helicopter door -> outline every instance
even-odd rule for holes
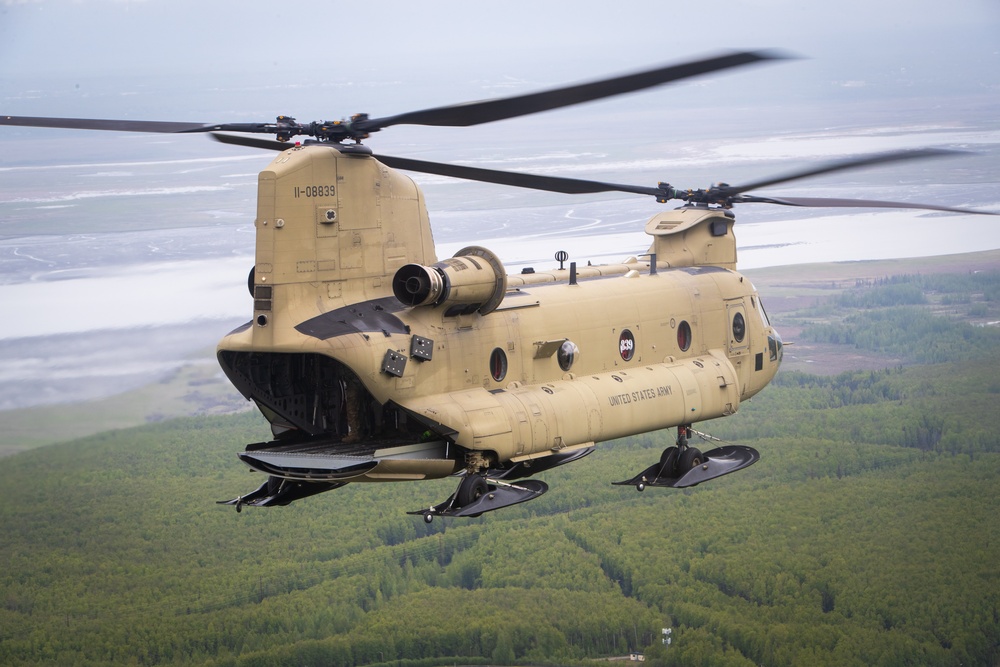
[[[748,329],[746,309],[743,298],[727,303],[727,309],[729,333],[729,357],[746,354],[749,350],[750,339],[751,337]]]
[[[746,306],[743,298],[727,301],[728,355],[735,369],[741,390],[741,395],[745,395],[749,382],[749,377],[751,366],[750,346],[751,334],[748,324]]]

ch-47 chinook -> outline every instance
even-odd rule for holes
[[[346,121],[301,124],[286,115],[262,124],[217,124],[0,116],[3,125],[172,133],[211,132],[219,141],[281,151],[259,176],[255,263],[249,277],[253,317],[218,344],[218,361],[233,384],[271,422],[273,441],[248,445],[238,457],[269,477],[257,490],[226,502],[237,507],[282,505],[353,482],[388,482],[459,476],[459,487],[444,503],[410,512],[425,516],[473,516],[538,497],[549,487],[528,476],[587,456],[599,442],[659,429],[677,428],[676,442],[645,470],[618,485],[687,487],[745,468],[760,459],[757,450],[732,444],[702,452],[688,443],[694,423],[731,414],[772,380],[782,359],[782,343],[750,281],[736,271],[733,204],[749,202],[796,206],[912,208],[970,213],[976,211],[921,204],[844,199],[768,197],[745,194],[761,187],[840,170],[948,154],[940,150],[903,151],[851,159],[744,185],[682,191],[664,183],[647,187],[488,170],[374,154],[361,140],[393,124],[468,126],[544,111],[780,57],[769,52],[739,52],[538,93],[373,118],[361,113]],[[399,169],[564,193],[627,192],[684,204],[651,217],[644,228],[652,240],[647,254],[612,265],[565,265],[549,270],[507,275],[499,257],[484,247],[470,246],[443,260],[437,258],[421,189]],[[229,133],[272,133],[277,141]]]

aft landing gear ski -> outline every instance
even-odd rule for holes
[[[537,480],[524,480],[515,484],[492,478],[479,473],[472,473],[464,476],[457,490],[444,502],[426,509],[408,512],[408,514],[422,515],[427,523],[431,522],[435,516],[462,517],[477,517],[483,513],[535,499],[547,491],[548,487],[545,483]]]
[[[548,490],[548,485],[541,481],[524,479],[532,475],[581,459],[594,451],[594,446],[590,442],[588,446],[581,446],[533,460],[526,460],[500,467],[489,467],[479,472],[466,471],[457,490],[444,502],[426,509],[408,512],[413,515],[422,515],[428,524],[436,516],[463,517],[478,517],[483,513],[535,499]]]
[[[638,491],[643,491],[647,486],[685,488],[746,468],[760,459],[759,452],[751,447],[740,445],[727,445],[710,450],[704,453],[688,444],[688,440],[692,432],[691,425],[678,427],[677,445],[665,449],[662,453],[659,462],[651,466],[629,480],[614,482],[615,485],[635,486]]]
[[[258,488],[249,494],[225,501],[217,501],[217,504],[222,504],[235,506],[238,513],[246,506],[258,507],[281,506],[287,505],[296,500],[344,486],[348,482],[315,482],[309,483],[271,476]]]

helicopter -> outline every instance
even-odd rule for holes
[[[273,440],[248,444],[238,458],[268,478],[256,489],[221,503],[237,508],[281,506],[355,482],[396,482],[458,477],[458,488],[442,503],[409,511],[429,522],[435,517],[472,517],[537,498],[549,489],[533,475],[587,457],[600,442],[676,427],[677,440],[646,468],[616,485],[686,488],[747,468],[761,458],[753,447],[731,443],[703,452],[691,443],[696,422],[732,415],[774,379],[783,358],[783,342],[752,283],[737,271],[734,204],[755,203],[803,207],[905,208],[996,215],[988,212],[924,204],[851,199],[760,196],[750,191],[808,177],[864,167],[952,155],[955,151],[932,149],[898,151],[848,159],[736,186],[721,183],[702,189],[628,185],[423,161],[374,153],[365,140],[392,125],[471,126],[566,107],[712,73],[787,58],[778,52],[745,50],[539,92],[378,117],[358,113],[346,120],[301,123],[285,114],[268,123],[207,123],[0,116],[0,125],[164,133],[208,133],[219,142],[278,151],[258,178],[255,261],[247,280],[254,307],[250,320],[225,336],[217,346],[217,359],[231,383],[270,423]],[[682,205],[654,214],[644,225],[651,242],[647,253],[612,264],[577,266],[564,252],[556,253],[557,268],[508,274],[500,257],[485,247],[471,245],[442,260],[437,257],[424,193],[403,170],[567,194],[624,192]]]

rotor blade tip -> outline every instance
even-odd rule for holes
[[[756,56],[762,60],[805,60],[811,58],[785,49],[777,48],[766,48],[764,49],[753,50],[748,52]]]

